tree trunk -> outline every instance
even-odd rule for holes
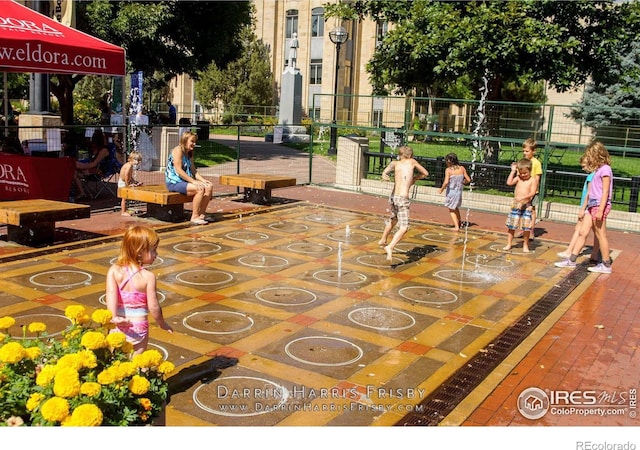
[[[58,99],[61,118],[63,125],[74,125],[73,97],[73,93],[75,86],[85,75],[57,75],[58,84],[55,84],[52,79],[50,83],[50,89],[52,94]]]

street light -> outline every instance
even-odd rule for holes
[[[338,79],[339,67],[340,46],[348,40],[348,32],[342,27],[337,27],[329,32],[329,37],[332,43],[336,44],[336,52],[334,84],[334,90],[332,120],[332,126],[330,132],[330,145],[328,151],[329,155],[337,155],[337,131],[336,124],[337,102]]]

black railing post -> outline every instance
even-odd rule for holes
[[[637,212],[638,201],[640,186],[640,176],[635,176],[631,178],[631,188],[629,204],[629,212]]]

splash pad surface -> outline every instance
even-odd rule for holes
[[[494,340],[567,275],[553,266],[559,246],[536,239],[529,254],[522,254],[519,240],[511,253],[500,252],[507,235],[471,229],[465,233],[415,220],[388,263],[378,242],[384,217],[313,205],[292,205],[275,211],[162,233],[158,259],[150,269],[158,276],[158,290],[166,319],[176,331],[172,336],[152,325],[151,340],[177,367],[174,381],[181,386],[172,393],[167,419],[168,425],[392,425],[419,408],[428,396],[475,355],[486,350]],[[51,321],[52,330],[66,326],[60,316],[69,303],[80,303],[92,308],[103,307],[105,275],[118,250],[112,242],[85,248],[3,263],[0,278],[5,288],[0,300],[0,316],[13,315],[22,325],[34,320]],[[234,359],[223,367],[216,366],[216,360],[224,357]]]

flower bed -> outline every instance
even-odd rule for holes
[[[65,315],[72,323],[59,340],[47,336],[46,325],[35,321],[22,328],[22,338],[11,337],[9,330],[16,327],[13,317],[0,317],[0,425],[69,426],[95,426],[104,425],[121,426],[150,424],[161,412],[167,398],[168,388],[166,376],[175,369],[174,364],[163,360],[161,353],[156,350],[149,350],[137,355],[132,355],[132,347],[122,332],[112,332],[111,313],[104,309],[96,310],[90,317],[83,306],[71,305],[65,309]]]

